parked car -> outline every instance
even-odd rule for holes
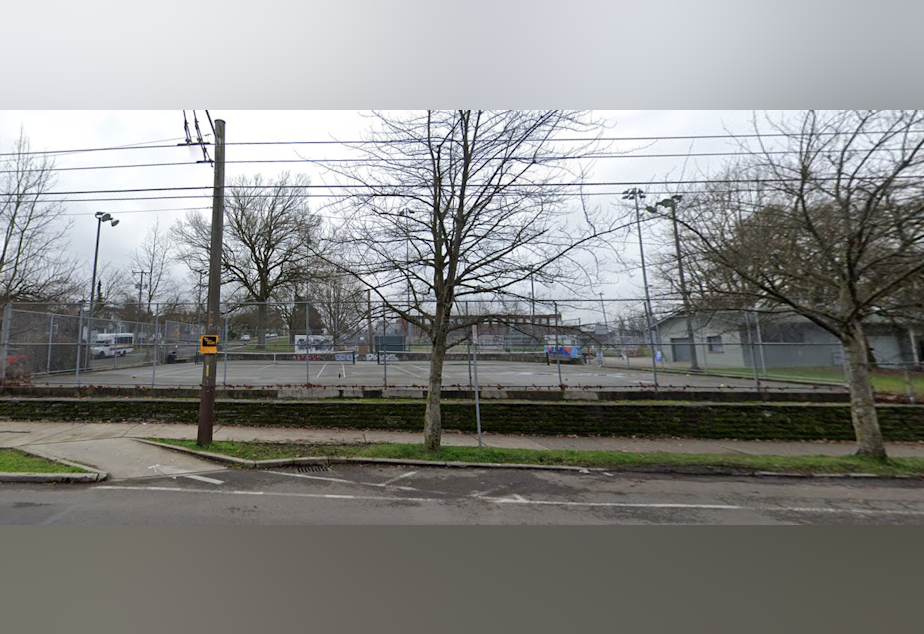
[[[245,334],[240,337],[240,341],[245,342],[246,342],[251,340],[251,336],[249,334]]]

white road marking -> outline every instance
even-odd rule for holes
[[[321,375],[326,368],[328,364],[329,363],[324,363],[324,364],[321,369],[316,376],[316,378],[320,378]]]
[[[267,473],[284,476],[306,479],[324,481],[356,484],[355,482],[350,480],[337,478],[314,476],[298,473],[289,473],[283,472],[267,471]]]
[[[520,500],[513,497],[505,498],[494,498],[482,497],[476,498],[492,503],[549,506],[562,506],[608,508],[702,510],[811,513],[869,515],[924,516],[924,511],[856,509],[813,507],[794,507],[772,506],[767,507],[713,504],[653,503],[579,502],[548,500]],[[113,490],[211,494],[218,495],[246,495],[270,497],[284,497],[322,499],[340,499],[394,502],[425,502],[446,503],[452,500],[434,498],[302,493],[207,489],[198,489],[174,487],[159,487],[100,485],[91,490]]]
[[[388,480],[384,482],[375,485],[375,486],[384,487],[403,478],[406,478],[414,475],[418,472],[414,471],[404,473]]]
[[[343,363],[341,363],[342,369],[342,377],[340,378],[346,378],[347,376],[347,374],[345,368],[345,364]]]
[[[192,474],[180,474],[180,477],[183,477],[200,481],[212,484],[219,485],[223,484],[225,482],[220,480],[203,476]]]
[[[335,478],[316,476],[311,476],[299,473],[293,473],[268,471],[266,472],[276,475],[291,477],[314,480],[326,481],[360,485],[369,486],[382,486],[377,483],[359,482],[346,479]],[[417,488],[397,486],[396,489],[411,491],[417,491]]]

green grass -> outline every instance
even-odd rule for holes
[[[205,448],[198,447],[193,440],[153,439],[160,442],[196,450],[202,450],[248,460],[260,460],[305,457],[349,457],[382,458],[483,463],[546,465],[591,467],[614,469],[684,469],[789,472],[807,474],[869,473],[884,476],[924,476],[924,458],[894,458],[884,462],[853,456],[832,457],[824,456],[787,457],[781,456],[756,456],[716,454],[688,454],[516,449],[459,447],[443,447],[439,453],[429,453],[420,444],[362,444],[346,445],[217,441]]]
[[[761,380],[792,380],[840,384],[844,384],[846,379],[842,370],[833,368],[817,367],[779,367],[775,368],[767,368],[767,375],[758,374]],[[875,391],[885,393],[896,393],[905,394],[907,389],[903,372],[892,370],[877,369],[872,372],[873,387]],[[711,375],[727,375],[739,377],[751,378],[755,375],[752,368],[709,368],[705,373]],[[918,372],[911,375],[912,388],[917,396],[924,397],[924,374]],[[683,368],[665,368],[666,371],[677,372],[684,372]]]
[[[14,449],[0,449],[0,473],[84,473],[84,470],[39,457]]]

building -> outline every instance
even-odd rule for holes
[[[693,330],[698,364],[705,369],[712,367],[751,367],[768,368],[791,367],[843,367],[844,355],[842,343],[833,335],[805,317],[793,314],[721,311],[710,313],[698,313],[693,318]],[[866,332],[873,357],[879,367],[890,368],[910,367],[924,363],[924,332],[911,325],[900,325],[881,319],[867,323]],[[689,363],[691,350],[687,330],[687,317],[676,312],[656,323],[661,343],[661,351],[666,362]]]

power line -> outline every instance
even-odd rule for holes
[[[784,133],[751,133],[743,134],[644,136],[606,137],[574,137],[552,138],[550,142],[577,142],[652,141],[769,138],[791,137],[795,135]],[[144,142],[120,146],[22,152],[0,153],[0,156],[35,155],[54,155],[104,151],[173,148],[191,145],[213,145],[208,141],[188,143],[181,137],[176,139],[166,139],[162,141],[184,141],[177,145],[141,145],[145,143],[160,143],[161,141]],[[408,139],[361,140],[317,140],[295,141],[251,141],[227,143],[228,146],[264,146],[287,145],[358,145],[408,143],[418,140],[409,137]],[[852,133],[841,131],[815,132],[815,136],[844,136]]]
[[[58,155],[107,151],[172,148],[185,147],[186,143],[170,145],[144,145],[144,143],[160,143],[168,141],[183,140],[181,137],[174,139],[166,139],[158,141],[144,142],[128,145],[105,147],[37,151],[0,153],[0,156],[25,156],[48,155]],[[210,145],[209,141],[204,145]]]
[[[549,157],[549,160],[559,160],[566,161],[577,160],[671,158],[710,157],[753,156],[749,152],[702,152],[698,153],[629,154],[602,154],[598,155]],[[21,170],[0,170],[0,173],[27,173],[49,171],[83,171],[113,169],[123,169],[201,165],[205,161],[189,161],[183,162],[130,164],[65,167],[56,167],[46,170],[41,168]],[[259,159],[226,161],[226,164],[286,164],[309,163],[316,164],[339,163],[351,163],[359,165],[377,165],[378,161],[360,158],[318,159],[298,158],[300,159]],[[759,156],[796,154],[797,150],[781,151],[761,152]],[[397,162],[415,163],[417,159],[409,158],[407,159],[396,159]],[[492,160],[510,160],[506,157],[499,157]],[[877,148],[877,150],[888,151],[890,148]]]
[[[505,188],[568,187],[603,187],[693,185],[716,184],[765,184],[799,182],[799,177],[787,178],[708,179],[634,181],[567,182],[563,183],[508,183]],[[287,191],[296,190],[327,189],[368,190],[372,195],[387,196],[401,196],[413,189],[398,185],[381,185],[374,189],[367,186],[327,184],[285,185],[257,185],[227,186],[232,192],[236,189],[253,190],[280,189]],[[143,193],[211,190],[209,186],[184,186],[182,187],[138,188],[102,190],[85,190],[46,192],[46,196]],[[843,179],[838,176],[814,176],[812,182],[833,182]],[[918,175],[901,175],[894,178],[903,179],[919,179]],[[13,196],[15,193],[7,192],[1,196]],[[273,195],[257,195],[253,197],[270,197]]]

